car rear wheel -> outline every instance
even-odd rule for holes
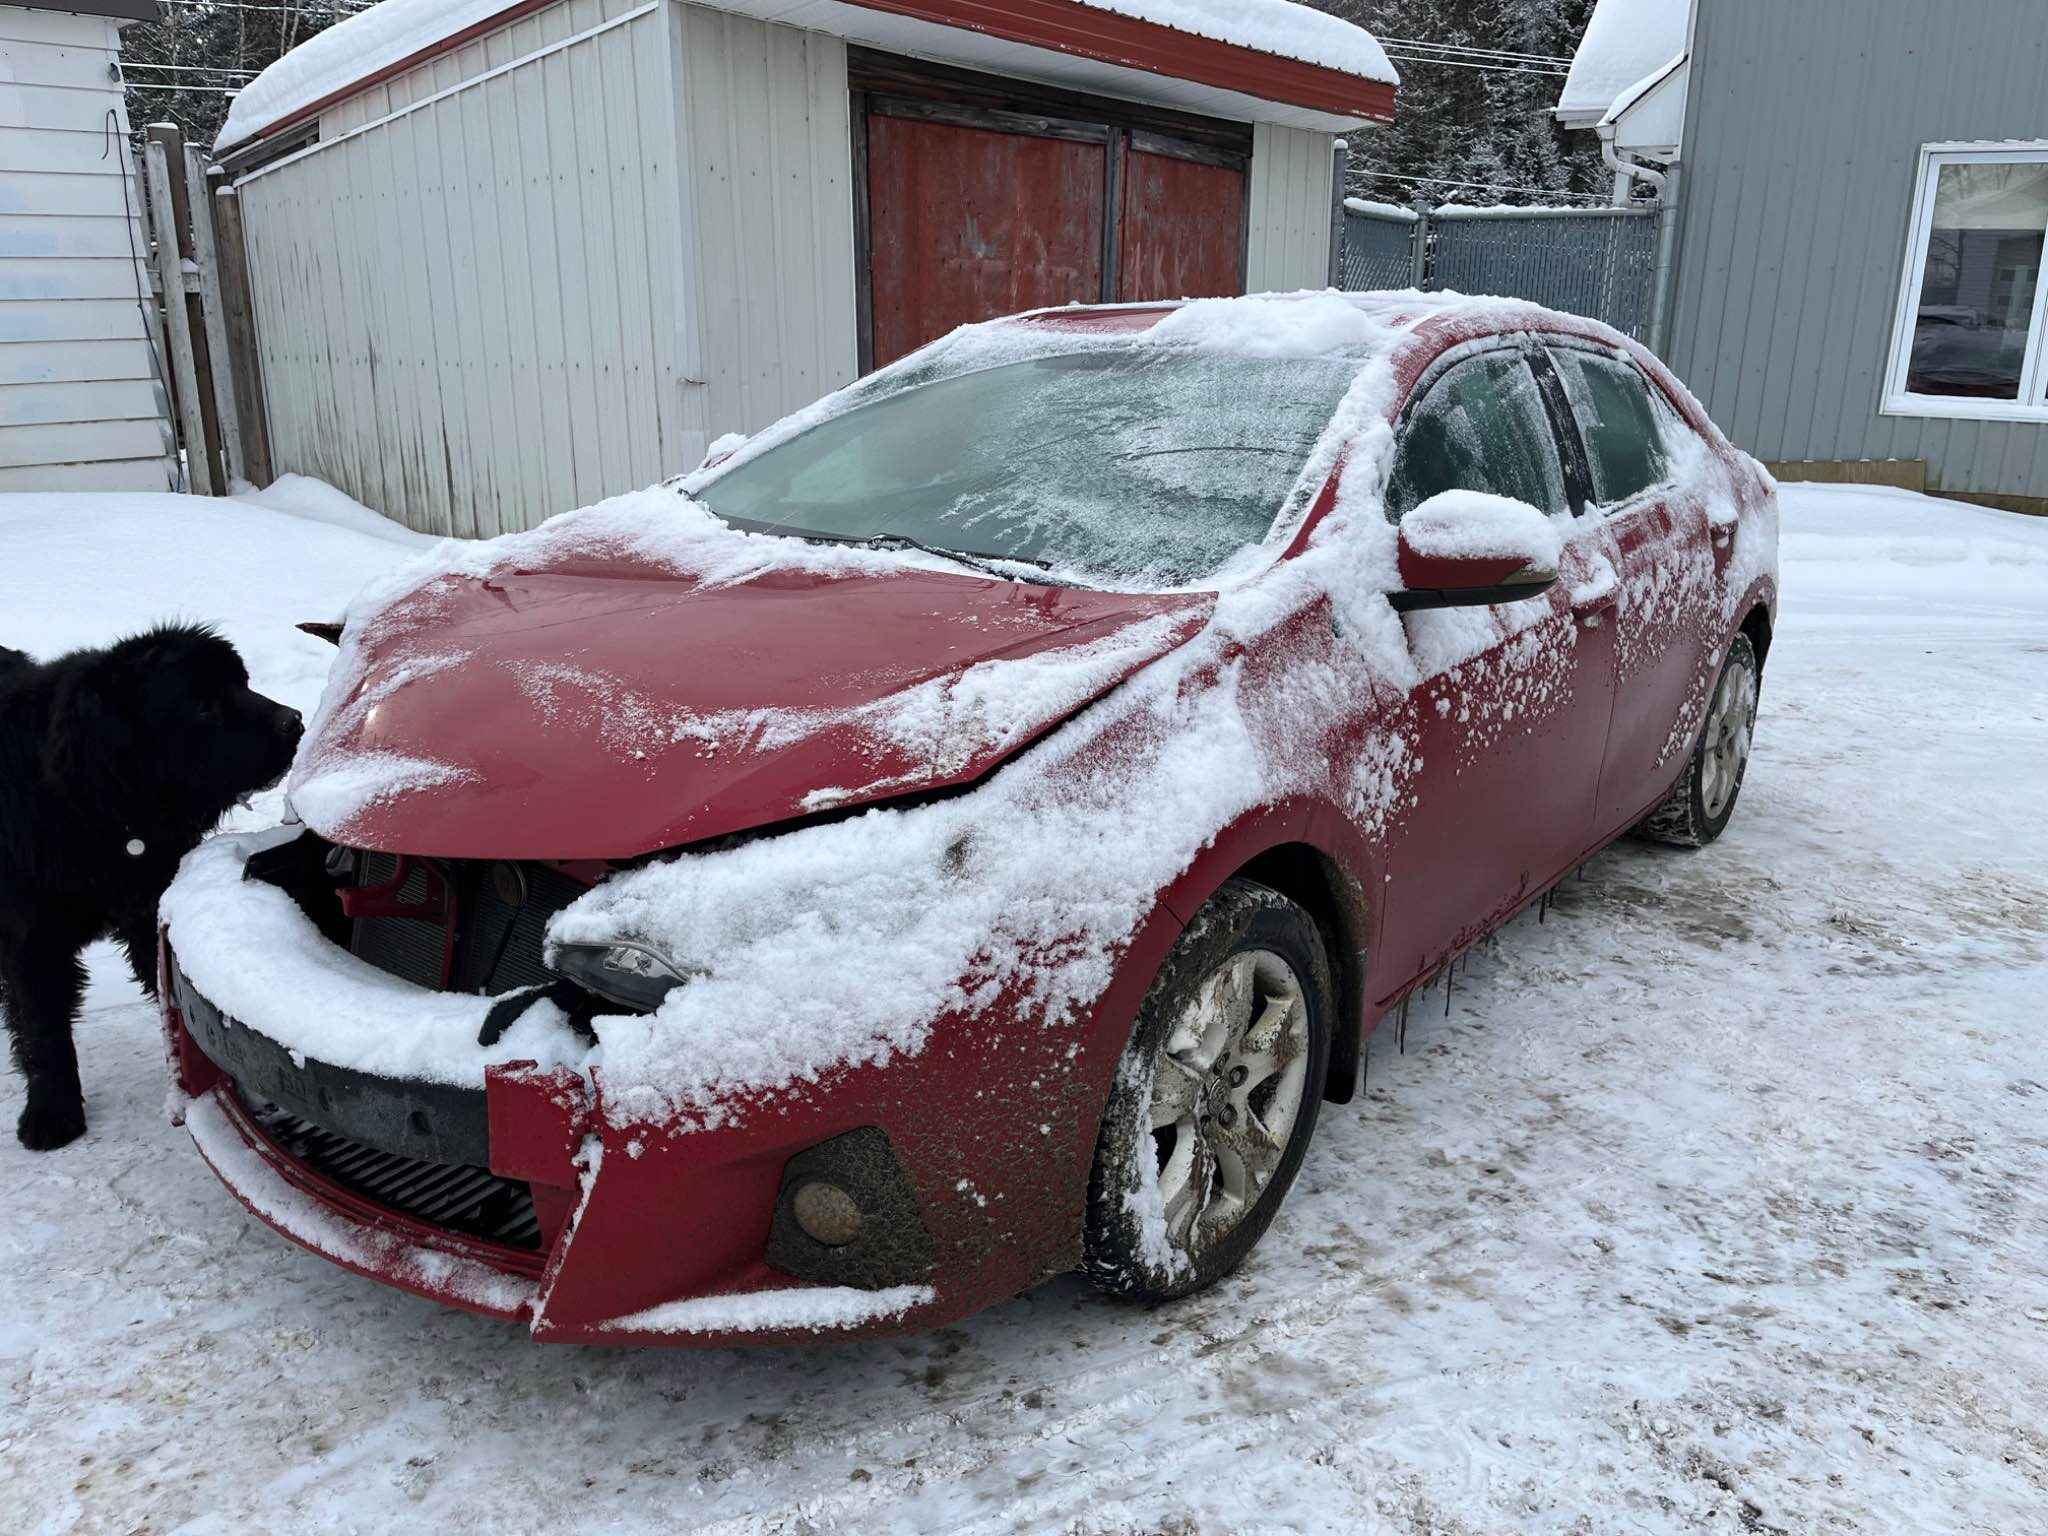
[[[1316,923],[1302,908],[1278,893],[1248,881],[1232,880],[1203,907],[1169,955],[1145,1000],[1116,1077],[1098,1141],[1085,1234],[1084,1270],[1097,1285],[1115,1295],[1155,1303],[1202,1290],[1233,1271],[1256,1244],[1286,1196],[1312,1136],[1329,1057],[1334,1001],[1328,958]]]
[[[1665,800],[1636,828],[1640,836],[1678,846],[1702,847],[1718,838],[1732,818],[1750,757],[1759,693],[1759,670],[1754,648],[1747,634],[1736,635],[1710,701],[1703,729],[1684,773]]]

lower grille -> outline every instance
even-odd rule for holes
[[[482,1168],[417,1161],[372,1148],[326,1130],[273,1105],[249,1108],[249,1115],[284,1152],[319,1175],[384,1208],[426,1224],[512,1248],[538,1252],[543,1242],[528,1184],[502,1178]]]
[[[410,906],[430,903],[442,878],[452,883],[457,931],[451,955],[444,924],[416,917],[384,916],[357,918],[351,948],[356,955],[381,969],[425,988],[492,995],[557,980],[541,963],[545,927],[554,914],[584,894],[588,886],[544,864],[518,863],[512,885],[524,895],[520,902],[507,902],[501,866],[481,861],[412,861],[397,898]],[[388,884],[398,874],[399,858],[385,853],[359,853],[356,885],[371,888]]]

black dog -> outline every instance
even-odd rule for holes
[[[103,934],[120,941],[138,981],[154,995],[158,903],[182,856],[236,803],[285,774],[303,730],[298,713],[251,691],[243,662],[231,644],[199,626],[163,626],[102,649],[77,651],[44,665],[0,647],[0,997],[16,1065],[27,1080],[27,1102],[17,1127],[22,1145],[39,1150],[62,1146],[83,1134],[86,1119],[71,1030],[86,978],[79,951]]]

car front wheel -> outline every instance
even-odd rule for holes
[[[1274,890],[1234,879],[1203,907],[1169,955],[1145,1000],[1116,1077],[1100,1133],[1089,1199],[1083,1269],[1097,1285],[1115,1295],[1151,1302],[1175,1299],[1209,1286],[1235,1269],[1258,1241],[1286,1196],[1312,1136],[1328,1062],[1335,1007],[1329,962],[1320,932],[1307,912]]]
[[[1747,634],[1736,635],[1707,709],[1705,724],[1686,769],[1666,799],[1637,826],[1638,834],[1649,839],[1684,847],[1702,847],[1718,838],[1731,820],[1750,758],[1759,692],[1759,669],[1754,648]]]

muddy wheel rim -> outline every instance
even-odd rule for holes
[[[1196,1256],[1227,1236],[1255,1206],[1280,1166],[1302,1105],[1308,1058],[1308,1013],[1302,982],[1287,961],[1266,950],[1233,955],[1205,979],[1197,996],[1169,1032],[1160,1053],[1149,1122],[1158,1163],[1158,1183],[1169,1239],[1177,1250]]]
[[[1753,672],[1747,665],[1733,665],[1724,672],[1710,707],[1703,744],[1702,800],[1709,819],[1718,818],[1729,806],[1742,782],[1752,741],[1757,696]]]

